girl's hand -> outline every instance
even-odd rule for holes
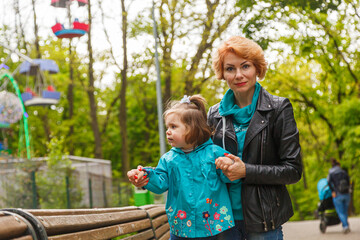
[[[233,164],[234,164],[235,161],[227,157],[220,157],[215,160],[216,169],[226,170]]]
[[[228,177],[229,180],[232,181],[246,177],[246,170],[245,163],[238,157],[231,154],[226,154],[226,158],[227,157],[235,161],[234,162],[234,163],[226,168],[225,171],[223,168],[222,170],[225,176]]]
[[[149,181],[146,174],[145,176],[145,172],[143,171],[142,170],[143,167],[139,165],[137,169],[133,169],[127,172],[127,175],[129,180],[134,186],[139,187],[139,188],[144,186],[147,185],[148,181]]]

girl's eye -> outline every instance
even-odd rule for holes
[[[233,71],[235,69],[232,67],[228,67],[224,70],[229,71]]]

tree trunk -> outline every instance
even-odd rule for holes
[[[125,177],[129,169],[130,171],[130,165],[128,155],[128,147],[127,130],[126,123],[127,119],[126,106],[126,99],[127,77],[128,62],[127,59],[127,12],[126,12],[124,0],[121,0],[122,14],[122,31],[123,53],[123,68],[121,71],[121,78],[120,101],[119,118],[120,132],[122,143],[121,153],[122,159],[122,176]]]
[[[27,45],[25,39],[24,27],[23,26],[21,21],[21,17],[19,5],[19,0],[14,0],[15,21],[15,29],[18,40],[18,47],[21,49],[25,50],[26,55],[28,51],[27,49]],[[17,27],[18,25],[19,27],[19,28]]]
[[[175,23],[174,20],[174,16],[177,11],[175,10],[176,4],[175,6],[171,5],[166,1],[162,1],[159,8],[160,18],[161,23],[160,26],[160,31],[164,41],[160,45],[162,49],[163,55],[162,59],[163,61],[163,68],[165,85],[163,101],[163,106],[170,100],[172,93],[171,94],[172,66],[173,60],[171,57],[172,50],[175,38],[175,31],[174,27]],[[170,8],[174,7],[171,12],[169,18],[173,21],[167,22],[166,17],[169,13],[164,13],[164,8],[172,9]],[[165,3],[168,6],[164,7]]]
[[[35,8],[35,0],[32,0],[33,18],[34,22],[34,26],[35,42],[34,42],[36,50],[36,58],[41,59],[41,54],[39,41],[38,30],[37,20]],[[51,133],[49,121],[48,116],[48,109],[46,109],[44,108],[43,114],[41,117],[43,124],[47,141],[50,141],[50,137]],[[41,82],[41,85],[43,85],[45,80],[42,74],[40,74],[38,78],[36,80]],[[38,71],[40,71],[40,68],[38,68]],[[42,89],[39,90],[42,91]]]
[[[38,30],[37,20],[35,8],[35,0],[32,0],[33,13],[34,25],[35,41],[36,53],[36,57],[40,59],[41,57],[39,41]]]
[[[69,68],[69,74],[70,82],[68,86],[67,92],[68,110],[68,119],[72,120],[73,119],[74,111],[73,113],[74,105],[74,95],[73,91],[74,87],[74,71],[73,64],[74,58],[72,50],[72,41],[70,38],[69,45],[69,53],[70,57]],[[68,137],[69,141],[68,140],[69,153],[70,155],[74,155],[74,144],[72,139],[74,139],[72,137],[74,133],[74,126],[72,122],[73,121],[70,121],[71,125],[69,129]]]
[[[94,61],[93,57],[91,39],[92,18],[91,9],[91,1],[89,0],[88,3],[88,17],[89,21],[88,44],[89,63],[88,67],[89,83],[87,90],[87,92],[89,99],[90,109],[91,127],[94,135],[94,139],[95,145],[94,154],[96,158],[103,158],[102,151],[101,135],[100,132],[98,124],[97,113],[97,106],[95,97],[94,92],[94,78],[93,65]]]

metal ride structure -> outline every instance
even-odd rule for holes
[[[48,72],[50,74],[54,74],[59,72],[59,69],[55,61],[46,59],[34,59],[30,62],[26,61],[21,64],[19,68],[19,73],[27,76],[25,92],[21,95],[25,106],[44,106],[57,104],[60,98],[60,92],[56,91],[49,76],[49,74],[46,78],[44,72]],[[30,87],[29,76],[34,76],[34,83],[33,87]],[[50,79],[48,82],[47,78]]]
[[[12,54],[16,54],[20,58],[26,60],[22,64],[18,66],[12,74],[6,72],[0,75],[0,89],[8,89],[7,84],[10,82],[21,106],[22,116],[20,119],[22,121],[21,128],[19,132],[19,152],[22,149],[24,137],[21,132],[24,132],[25,138],[26,153],[27,159],[31,159],[30,134],[28,127],[28,115],[24,106],[43,106],[57,104],[61,93],[55,91],[54,87],[51,85],[46,86],[46,83],[43,71],[49,71],[50,73],[54,73],[58,72],[58,67],[55,62],[51,60],[35,59],[34,60],[18,51],[9,47],[4,44],[0,43],[0,46],[10,51],[7,58],[1,63],[0,68],[9,69],[5,64],[10,58]],[[21,74],[35,75],[34,88],[32,89],[28,86],[28,82],[24,93],[22,95],[13,75],[20,69]],[[0,122],[2,119],[2,113],[7,113],[7,118],[5,122],[13,123],[20,116],[14,117],[14,107],[12,109],[9,107],[7,112],[0,111]],[[0,108],[3,107],[2,110],[7,110],[5,106],[8,106],[9,100],[3,100],[0,104]],[[42,89],[47,86],[47,89]],[[15,104],[11,105],[15,106]]]
[[[26,112],[24,104],[21,97],[21,93],[17,84],[11,74],[7,73],[4,73],[0,75],[0,83],[2,83],[2,87],[5,88],[9,80],[12,85],[20,104],[22,112],[22,117],[23,127],[25,134],[26,153],[27,159],[30,159],[31,157],[30,144],[30,140],[28,128],[28,119],[27,121],[28,116],[27,112]],[[4,103],[0,103],[1,108],[2,106],[1,113],[5,111],[6,111],[6,107],[7,103],[5,101]],[[23,143],[23,138],[21,135],[21,131],[20,129],[19,138],[19,148]],[[4,120],[9,120],[9,122],[11,123],[10,121],[13,120],[15,121],[18,116],[14,119],[13,115],[7,117],[9,118]],[[12,111],[8,111],[11,112],[12,114]],[[8,101],[10,100],[5,100]]]
[[[87,5],[88,4],[88,0],[51,0],[51,6],[52,6],[56,8],[67,8],[68,28],[65,28],[64,24],[60,23],[56,18],[56,23],[52,28],[53,33],[59,38],[68,38],[70,39],[76,37],[80,37],[86,34],[89,30],[89,25],[83,22],[80,22],[78,18],[75,18],[73,22],[71,20],[72,16],[71,15],[71,8],[72,2],[76,1],[77,2],[79,7],[82,7]]]

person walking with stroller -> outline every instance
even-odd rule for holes
[[[156,168],[139,167],[128,172],[129,181],[136,186],[147,184],[143,187],[159,195],[168,190],[166,206],[166,210],[170,227],[170,240],[189,239],[204,240],[227,239],[238,240],[233,231],[235,224],[231,204],[226,184],[231,182],[220,169],[216,169],[215,159],[228,154],[226,150],[214,144],[211,139],[211,130],[207,123],[205,105],[205,99],[198,94],[190,97],[186,96],[180,101],[174,101],[164,113],[164,117],[167,129],[166,133],[167,139],[172,148],[162,156]],[[233,161],[227,157],[227,164],[232,165]]]
[[[337,213],[342,224],[343,228],[343,232],[346,234],[350,232],[348,220],[348,211],[350,200],[350,181],[349,176],[345,170],[340,167],[340,163],[334,158],[331,159],[332,168],[329,170],[328,179],[329,186],[332,192],[332,196],[334,205]]]

